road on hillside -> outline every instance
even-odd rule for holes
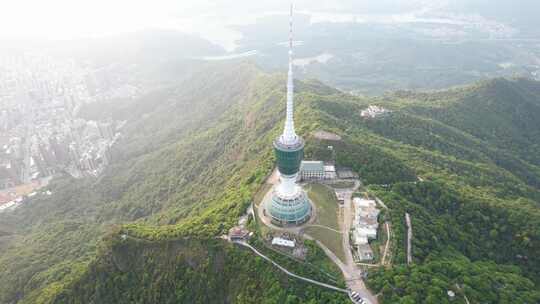
[[[390,241],[391,236],[390,233],[390,227],[389,222],[385,222],[386,230],[387,234],[387,238],[383,254],[380,265],[383,266],[386,264],[386,260],[388,252]]]
[[[412,262],[412,237],[413,235],[412,230],[412,226],[410,216],[407,212],[405,215],[406,224],[407,228],[407,264],[409,264],[409,266]]]

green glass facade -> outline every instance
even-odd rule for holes
[[[305,222],[309,219],[311,212],[311,205],[307,197],[303,191],[300,195],[293,199],[285,199],[281,198],[277,195],[273,195],[268,210],[271,216],[273,223],[279,225],[297,225],[301,224]]]
[[[304,143],[301,138],[296,145],[290,146],[284,145],[280,143],[277,138],[274,142],[274,150],[276,157],[277,161],[277,165],[280,173],[284,175],[291,175],[295,174],[299,171],[301,162],[303,158],[304,152]]]
[[[299,225],[308,221],[311,215],[311,204],[305,192],[301,190],[292,197],[282,197],[276,190],[273,194],[271,199],[267,205],[267,211],[271,217],[273,223],[282,226],[295,225]],[[295,175],[299,172],[304,153],[304,141],[300,138],[292,145],[286,145],[280,142],[278,137],[274,142],[274,150],[276,157],[276,161],[278,169],[281,175],[288,176],[293,179]]]

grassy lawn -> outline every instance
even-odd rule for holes
[[[317,218],[314,224],[326,226],[334,229],[339,230],[338,218],[337,214],[339,209],[337,200],[333,191],[329,188],[323,185],[319,184],[313,184],[308,186],[308,196],[311,201],[316,205],[317,213]]]
[[[340,189],[345,189],[354,187],[355,183],[351,181],[339,181],[337,182],[331,184],[331,185],[333,188]]]
[[[342,235],[333,231],[320,227],[312,227],[314,226],[305,228],[305,233],[309,235],[318,240],[331,250],[341,261],[345,261],[345,255],[343,251],[342,239]]]
[[[320,225],[334,229],[339,231],[338,216],[339,206],[333,190],[321,184],[310,184],[307,188],[309,198],[316,205],[317,211],[317,218],[313,225]],[[332,230],[321,227],[312,226],[306,228],[304,232],[317,239],[332,251],[339,259],[345,260],[342,245],[342,235]]]

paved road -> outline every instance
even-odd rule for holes
[[[233,243],[235,243],[248,248],[256,254],[262,258],[268,261],[283,272],[290,276],[307,282],[313,284],[336,291],[344,293],[349,294],[349,291],[335,286],[324,283],[304,277],[295,274],[289,271],[275,262],[271,259],[261,253],[256,249],[247,243],[245,242],[236,241]]]
[[[339,267],[344,275],[347,270],[347,268],[345,264],[327,247],[321,242],[317,240],[308,234],[304,234],[305,238],[316,242],[319,246],[332,261]]]
[[[411,264],[412,262],[412,237],[412,226],[410,218],[410,216],[407,212],[405,215],[405,217],[407,228],[407,264]]]
[[[381,260],[381,265],[384,266],[385,264],[388,251],[390,240],[390,227],[388,222],[385,222],[386,229],[387,233],[387,238],[384,250],[383,256]]]

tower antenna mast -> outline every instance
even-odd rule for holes
[[[289,49],[288,53],[289,57],[288,68],[287,91],[286,116],[285,126],[282,138],[283,143],[287,144],[291,144],[297,141],[297,136],[295,132],[294,123],[294,102],[293,61],[293,5],[291,1],[290,9],[289,30]]]
[[[290,10],[289,31],[289,59],[287,85],[286,118],[283,133],[276,138],[273,143],[277,166],[280,178],[280,182],[272,190],[272,194],[271,199],[265,202],[265,211],[270,216],[272,223],[283,226],[294,225],[301,225],[310,219],[312,211],[312,205],[305,191],[296,182],[303,157],[305,144],[302,138],[295,133],[293,116],[294,104],[293,61],[293,6],[291,2]]]

